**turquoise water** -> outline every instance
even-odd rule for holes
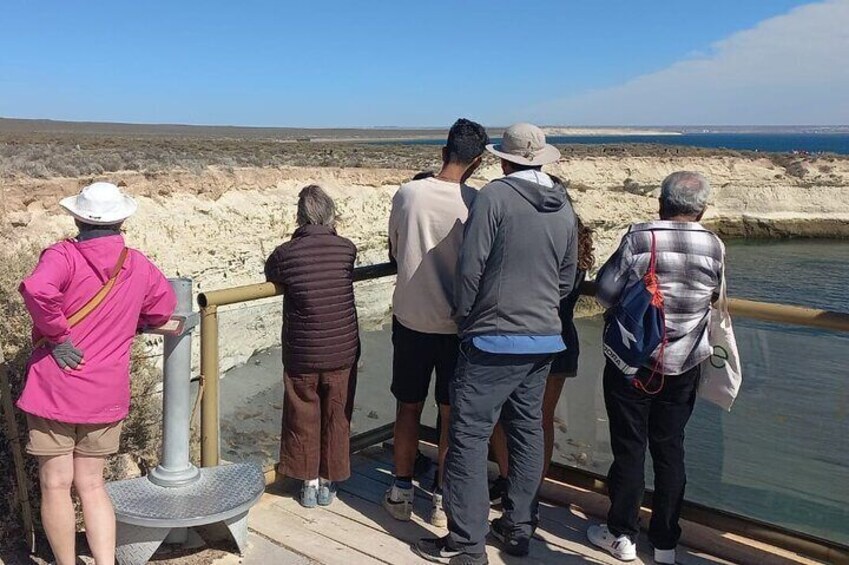
[[[797,304],[820,308],[849,312],[849,291],[846,286],[849,279],[849,242],[810,241],[806,240],[767,242],[760,240],[732,242],[728,246],[729,292],[737,296],[759,300]]]
[[[841,154],[849,154],[849,133],[826,133],[820,134],[790,133],[688,133],[680,135],[600,135],[549,136],[548,142],[559,145],[580,144],[651,144],[739,150],[774,152],[790,152],[794,151],[814,153],[827,152]],[[426,139],[400,142],[375,142],[433,145],[444,145],[444,139]]]

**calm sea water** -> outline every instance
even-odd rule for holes
[[[730,414],[700,401],[687,430],[688,499],[822,537],[849,542],[849,335],[734,319],[743,364],[744,386]],[[849,312],[849,242],[769,242],[733,242],[728,245],[728,277],[732,296],[831,309]],[[232,370],[222,384],[222,455],[230,461],[247,458],[267,463],[276,460],[283,392],[279,348],[258,354],[245,366]],[[607,418],[601,391],[601,320],[594,318],[577,320],[582,349],[578,378],[568,380],[557,409],[555,460],[605,475],[611,461]],[[388,329],[362,333],[363,348],[353,425],[355,434],[388,423],[394,418],[394,400],[389,392],[391,349],[390,335]],[[425,418],[435,423],[435,409],[428,405]]]
[[[700,133],[677,135],[581,136],[549,136],[549,142],[556,144],[612,144],[635,143],[701,147],[772,152],[789,152],[796,151],[814,153],[827,152],[841,154],[849,154],[849,134],[842,133],[816,134],[759,134]],[[428,139],[402,142],[411,144],[442,145],[445,139]]]
[[[849,335],[736,318],[735,322],[745,378],[740,396],[731,413],[724,413],[704,404],[698,407],[688,432],[688,460],[693,478],[689,486],[689,498],[794,528],[849,543]],[[844,281],[849,280],[849,242],[734,242],[728,246],[729,293],[739,297],[849,312],[849,295]]]

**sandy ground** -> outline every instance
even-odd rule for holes
[[[281,414],[283,398],[282,374],[283,368],[278,346],[253,356],[247,363],[228,372],[221,382],[221,429],[222,457],[227,460],[249,460],[267,466],[278,460]],[[600,395],[599,378],[603,363],[597,348],[600,320],[590,318],[577,321],[583,349],[580,376],[568,381],[556,415],[555,459],[566,464],[580,466],[599,473],[605,473],[610,461],[607,445],[606,421],[598,419],[603,412],[603,400]],[[389,390],[391,381],[391,337],[388,325],[381,330],[361,332],[363,350],[359,369],[352,428],[352,435],[371,430],[394,420],[395,402]],[[436,406],[428,402],[422,420],[431,426],[436,426]]]

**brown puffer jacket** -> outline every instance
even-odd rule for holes
[[[359,349],[358,323],[353,290],[353,268],[357,250],[353,242],[337,235],[332,227],[308,224],[297,229],[290,240],[277,248],[266,261],[265,272],[267,280],[282,286],[284,291],[284,303],[282,341],[284,366],[288,374],[293,375],[328,371],[352,366],[357,360]]]

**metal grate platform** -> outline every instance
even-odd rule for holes
[[[156,485],[146,477],[109,483],[106,487],[114,505],[117,524],[117,540],[116,558],[120,565],[145,565],[162,543],[172,532],[185,534],[185,528],[222,522],[229,530],[241,553],[245,550],[247,535],[247,511],[260,500],[265,488],[264,476],[259,466],[252,464],[234,464],[216,467],[202,468],[198,480],[188,485],[167,487]]]
[[[264,476],[260,468],[252,464],[234,464],[200,469],[200,479],[186,487],[163,487],[155,485],[145,477],[124,481],[108,483],[107,490],[114,504],[117,521],[133,525],[168,528],[197,526],[224,520],[247,510],[259,500],[265,488]]]

